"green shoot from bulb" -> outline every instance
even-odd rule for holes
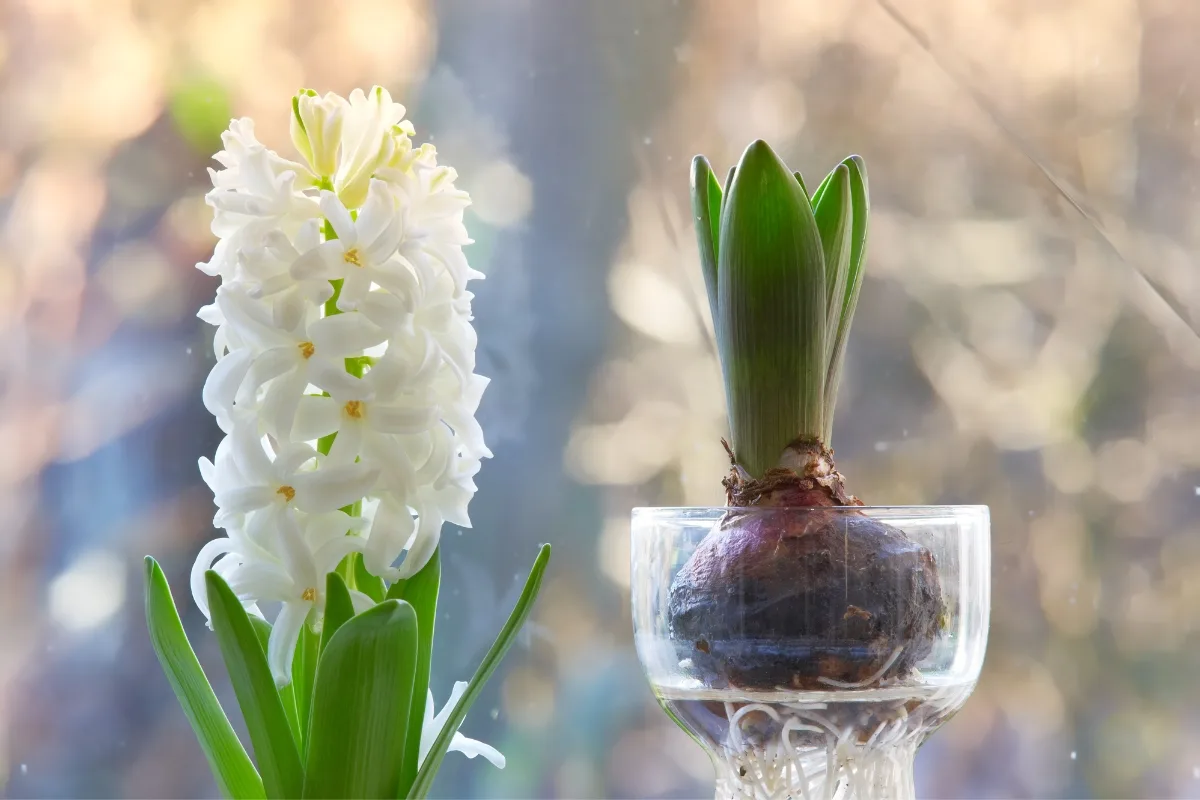
[[[705,157],[696,155],[691,169],[691,191],[697,238],[724,379],[733,452],[737,463],[755,478],[777,465],[788,446],[797,441],[829,444],[847,338],[861,287],[866,246],[869,200],[865,164],[860,156],[849,156],[830,172],[810,196],[799,172],[792,172],[765,142],[757,140],[747,148],[722,189]]]

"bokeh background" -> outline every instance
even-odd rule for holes
[[[251,115],[268,145],[287,149],[288,98],[297,89],[387,85],[472,194],[472,264],[488,275],[475,289],[481,372],[492,378],[480,415],[496,458],[484,464],[469,531],[448,533],[433,688],[439,698],[472,672],[511,603],[539,541],[554,542],[552,570],[532,623],[463,728],[509,756],[504,772],[451,755],[435,789],[443,797],[711,797],[711,771],[700,751],[656,707],[633,654],[628,609],[628,513],[631,506],[721,503],[723,403],[687,208],[687,162],[703,151],[723,173],[752,138],[766,137],[798,168],[818,176],[852,150],[869,163],[874,211],[867,280],[850,346],[833,443],[855,493],[876,504],[980,502],[993,508],[994,606],[988,662],[973,701],[918,757],[918,794],[929,797],[1200,797],[1200,192],[1200,4],[1173,0],[848,0],[844,2],[637,0],[4,0],[0,13],[0,788],[9,797],[183,797],[215,794],[201,754],[148,645],[141,606],[141,555],[151,552],[165,565],[199,654],[222,698],[232,700],[215,642],[183,587],[214,512],[195,461],[215,448],[219,431],[200,403],[200,385],[213,360],[209,329],[193,317],[216,287],[192,266],[210,253],[205,169],[231,116]]]

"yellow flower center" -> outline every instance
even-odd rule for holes
[[[304,341],[297,344],[303,358],[307,359],[311,358],[315,351],[315,347],[312,341]]]
[[[295,496],[295,489],[288,485],[282,485],[277,490],[277,494],[282,495],[285,499],[286,502],[291,502]]]
[[[361,419],[363,415],[364,410],[362,401],[352,400],[345,403],[344,410],[346,415],[354,419]]]
[[[316,590],[312,587],[308,587],[302,592],[301,597],[302,601],[313,602],[316,600]]]
[[[344,261],[358,267],[362,267],[358,249],[356,248],[351,248],[345,252],[343,257]]]

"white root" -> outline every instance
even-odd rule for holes
[[[894,698],[878,701],[839,703],[831,710],[828,703],[724,703],[729,733],[714,752],[718,768],[717,795],[718,800],[863,800],[870,799],[913,800],[913,761],[917,747],[947,714],[962,705],[971,688],[958,686],[922,696],[919,706],[909,709],[911,699]],[[747,718],[756,712],[763,714],[752,722]]]

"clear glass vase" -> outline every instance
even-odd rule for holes
[[[985,506],[928,506],[920,507],[752,508],[638,508],[632,516],[632,608],[637,651],[649,681],[665,711],[708,751],[716,770],[716,798],[792,798],[796,800],[914,797],[913,760],[919,744],[963,705],[978,679],[986,646],[990,599],[989,513]]]

